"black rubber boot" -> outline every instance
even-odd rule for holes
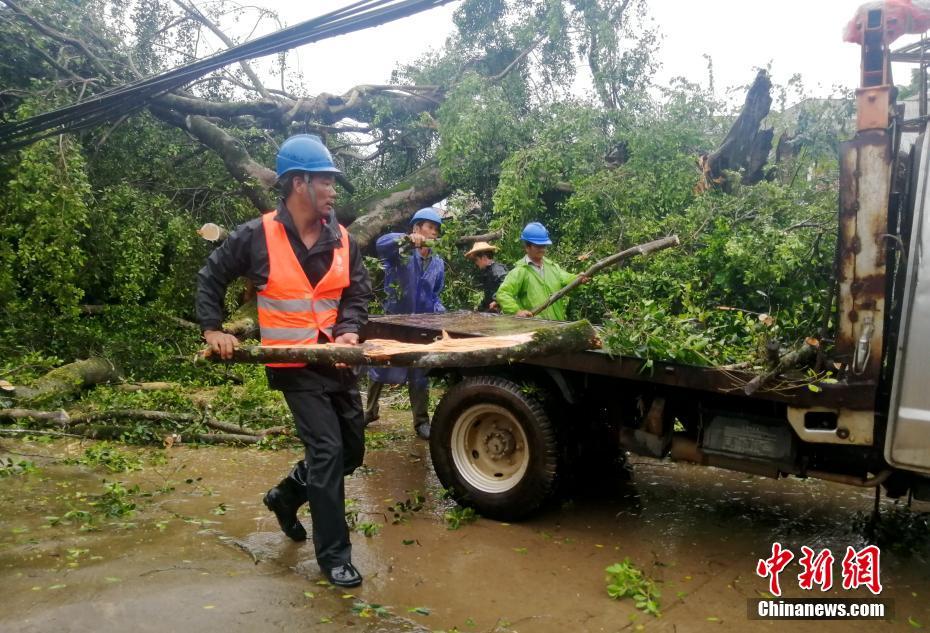
[[[418,384],[412,381],[408,383],[408,392],[411,404],[411,411],[413,415],[413,420],[414,430],[417,436],[421,439],[428,440],[430,436],[430,421],[428,409],[429,401],[429,390],[428,383]]]
[[[363,580],[361,575],[351,562],[333,568],[327,569],[323,569],[324,574],[331,584],[341,587],[355,587],[362,584]]]
[[[307,532],[297,517],[297,511],[306,500],[306,490],[296,482],[292,475],[282,480],[279,484],[268,491],[263,498],[264,505],[274,513],[283,533],[294,541],[305,541],[307,537]]]

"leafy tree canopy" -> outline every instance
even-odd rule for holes
[[[761,342],[774,338],[786,345],[820,330],[829,319],[830,268],[835,240],[836,141],[848,120],[847,100],[812,102],[769,118],[792,149],[757,185],[737,186],[729,194],[699,191],[698,156],[716,148],[736,113],[704,87],[680,79],[669,86],[652,85],[659,39],[645,0],[466,0],[455,13],[455,31],[443,47],[395,70],[387,85],[375,77],[343,95],[309,94],[282,55],[275,78],[260,77],[247,65],[220,70],[150,102],[146,110],[128,116],[115,110],[108,125],[74,135],[54,136],[0,158],[0,299],[8,313],[0,341],[8,358],[39,349],[64,359],[107,353],[137,377],[192,376],[176,359],[195,346],[196,332],[180,328],[169,317],[192,319],[194,274],[211,248],[195,232],[204,221],[232,227],[274,204],[272,162],[278,143],[294,132],[315,132],[325,139],[354,187],[338,211],[363,245],[417,208],[448,198],[451,217],[441,247],[450,269],[445,301],[451,308],[470,308],[479,301],[470,266],[453,243],[460,236],[502,229],[501,260],[520,257],[519,230],[527,220],[544,221],[555,238],[552,256],[572,271],[630,245],[677,232],[682,247],[611,271],[572,295],[571,315],[609,324],[608,343],[618,352],[711,365],[752,358]],[[4,0],[0,12],[0,119],[13,122],[204,56],[204,38],[249,31],[242,24],[281,24],[281,17],[224,0],[193,5],[188,1],[37,0],[27,4]],[[406,207],[391,206],[389,192],[410,192]],[[105,306],[104,317],[88,315],[87,305]]]

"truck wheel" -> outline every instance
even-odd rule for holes
[[[555,430],[543,407],[537,399],[522,392],[520,386],[508,380],[490,376],[469,377],[449,389],[438,405],[433,418],[430,442],[431,457],[439,480],[463,504],[473,506],[484,516],[500,520],[514,520],[538,508],[553,490],[557,467],[557,442]]]

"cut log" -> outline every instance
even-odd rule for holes
[[[67,437],[80,438],[82,435],[70,433],[66,433],[46,430],[44,429],[28,429],[6,428],[0,428],[0,435],[35,435],[33,436],[46,435],[60,437]]]
[[[455,243],[459,246],[468,245],[480,241],[489,242],[501,239],[503,235],[502,230],[492,232],[478,235],[473,235],[463,236],[457,239]]]
[[[177,383],[165,382],[140,382],[138,383],[127,383],[116,385],[113,389],[124,392],[130,392],[145,391],[143,392],[154,391],[170,390],[181,387]]]
[[[673,235],[630,248],[612,255],[599,261],[594,264],[564,287],[550,296],[544,303],[532,310],[532,315],[535,316],[560,299],[582,283],[582,279],[589,278],[603,270],[635,255],[645,255],[681,244],[677,235]]]
[[[109,360],[102,358],[92,358],[84,360],[77,361],[52,370],[37,380],[34,387],[14,387],[14,397],[23,403],[36,404],[59,399],[71,399],[79,394],[82,389],[99,384],[116,381],[120,378],[117,369]]]
[[[235,350],[231,362],[254,363],[305,363],[311,365],[333,366],[339,364],[358,366],[390,366],[423,368],[492,366],[522,361],[528,358],[550,356],[555,354],[581,351],[601,347],[595,329],[586,320],[577,322],[541,327],[533,332],[504,336],[446,339],[427,344],[404,343],[392,340],[371,339],[359,345],[327,344],[299,346],[243,346]],[[226,362],[206,350],[204,356],[216,362]]]
[[[202,225],[202,227],[196,232],[205,240],[211,242],[216,242],[225,240],[228,235],[228,231],[224,228],[212,222],[209,222]]]
[[[64,410],[52,411],[43,411],[27,409],[11,408],[6,409],[0,409],[0,419],[31,419],[55,422],[58,425],[65,426],[69,424],[70,420],[69,416]]]

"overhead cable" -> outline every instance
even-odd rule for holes
[[[211,72],[228,65],[285,51],[306,44],[373,27],[446,4],[453,0],[360,0],[345,7],[231,48],[211,56],[148,78],[129,83],[92,96],[78,103],[22,120],[0,125],[0,152],[20,148],[46,137],[94,127],[114,118],[131,114],[145,107],[160,96],[180,88]]]

